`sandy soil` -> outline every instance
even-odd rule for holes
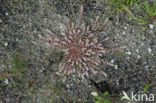
[[[66,81],[62,82],[63,78],[58,73],[57,67],[61,60],[62,56],[61,52],[47,46],[44,41],[40,37],[46,38],[47,34],[44,30],[49,29],[58,34],[61,32],[61,25],[67,23],[68,18],[75,22],[79,13],[81,3],[84,8],[83,20],[87,25],[91,25],[97,16],[100,16],[99,23],[103,23],[111,15],[111,11],[107,10],[105,2],[102,2],[102,0],[66,0],[36,0],[25,0],[18,2],[14,2],[12,8],[6,0],[0,0],[1,4],[0,5],[0,70],[1,76],[7,72],[8,68],[12,68],[14,64],[13,65],[10,61],[15,54],[19,57],[23,56],[24,58],[21,60],[27,61],[27,65],[23,69],[25,70],[21,72],[21,76],[7,76],[0,79],[0,103],[95,103],[96,98],[92,96],[91,93],[97,91],[101,95],[103,91],[99,87],[98,89],[91,80],[92,80],[99,84],[102,83],[102,89],[109,91],[112,103],[121,103],[120,96],[122,95],[122,91],[126,91],[129,95],[133,91],[136,93],[140,92],[144,89],[147,82],[154,84],[145,92],[149,94],[151,93],[156,94],[156,34],[156,28],[152,29],[149,29],[144,32],[141,30],[139,26],[131,22],[127,16],[129,14],[124,13],[119,16],[119,21],[117,21],[116,15],[111,16],[108,21],[105,25],[104,30],[99,33],[102,38],[109,37],[109,40],[102,45],[106,48],[109,48],[121,46],[127,46],[127,48],[119,51],[114,51],[103,56],[104,59],[116,65],[113,67],[105,65],[100,65],[100,68],[106,72],[108,76],[105,77],[99,73],[96,76],[90,73],[90,77],[83,80],[83,79],[78,78],[76,74],[73,74],[67,77]]]

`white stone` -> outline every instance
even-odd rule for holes
[[[57,72],[55,73],[58,75],[61,73]]]
[[[129,52],[126,53],[130,55],[131,55],[131,54],[130,50]]]
[[[97,95],[98,97],[98,93],[96,92],[91,92],[91,95],[96,97]]]
[[[119,85],[119,80],[117,78],[117,83],[115,84]]]
[[[118,65],[116,65],[113,67],[117,70],[118,69]]]
[[[17,37],[16,41],[18,42],[19,40]]]
[[[153,24],[149,24],[150,29],[154,29],[154,25]]]
[[[127,32],[123,31],[123,35],[127,34],[125,33]]]
[[[139,50],[137,49],[136,48],[136,52],[139,53]]]
[[[112,65],[114,62],[113,58],[111,61]]]
[[[7,13],[4,15],[8,16],[8,13]]]
[[[139,60],[141,56],[139,55],[137,55],[137,57]]]
[[[6,48],[8,45],[8,43],[6,41],[4,45]]]
[[[143,43],[140,45],[144,46],[144,43]]]
[[[149,67],[150,66],[145,66],[145,69],[148,69]]]
[[[9,83],[8,79],[5,79],[5,81],[4,81],[7,85]]]
[[[150,52],[151,54],[152,50],[149,46],[148,51],[149,54]]]
[[[2,23],[3,22],[0,18],[0,23]]]
[[[47,21],[47,18],[44,18],[44,21]]]
[[[133,33],[136,31],[132,30]]]

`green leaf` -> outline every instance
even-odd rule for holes
[[[104,99],[104,103],[110,103],[110,100],[106,99],[105,101]]]
[[[109,94],[107,90],[104,94],[104,96],[107,96]]]
[[[13,73],[17,73],[17,68],[13,67],[15,68],[9,68],[9,71]]]
[[[94,103],[104,103],[101,101],[97,101]]]
[[[102,97],[98,96],[96,96],[96,99],[100,101],[103,99]]]
[[[151,83],[150,84],[148,83],[147,82],[142,92],[143,93],[144,93],[152,86],[154,85]]]

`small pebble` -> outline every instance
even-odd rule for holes
[[[5,84],[7,84],[9,83],[8,79],[5,79],[4,83],[5,81]]]
[[[148,69],[149,67],[150,66],[145,66],[145,69]]]
[[[17,42],[20,40],[17,38],[16,41]]]
[[[139,50],[137,49],[136,48],[136,52],[139,53]]]
[[[3,22],[0,18],[0,23],[2,23]]]
[[[98,97],[98,93],[96,92],[91,92],[91,95],[96,97],[97,95]]]
[[[61,73],[57,72],[55,73],[58,75]]]
[[[132,30],[133,33],[136,31]]]
[[[4,15],[8,16],[8,13],[7,13]]]
[[[144,40],[147,38],[144,36],[141,38]]]
[[[116,65],[113,67],[117,70],[118,69],[118,65]]]
[[[89,89],[90,88],[93,86],[89,85]]]
[[[43,72],[42,68],[41,70],[40,68],[40,72]]]
[[[150,29],[154,29],[154,25],[153,24],[149,24]]]
[[[119,80],[117,79],[116,81],[118,82],[115,84],[119,85]]]
[[[149,55],[152,51],[152,50],[149,46],[148,51]]]
[[[63,25],[60,25],[60,29],[63,29]]]
[[[120,32],[120,30],[117,30],[117,32]]]
[[[6,41],[4,45],[6,48],[8,45],[8,43]]]
[[[68,89],[70,87],[68,83],[66,86]]]
[[[139,60],[141,56],[139,55],[137,55],[137,57]]]
[[[112,65],[114,62],[113,58],[111,61]]]
[[[44,18],[44,21],[47,21],[47,18]]]
[[[130,50],[129,52],[126,53],[130,55],[131,55],[131,54]]]
[[[123,35],[127,34],[125,33],[127,32],[123,31]]]

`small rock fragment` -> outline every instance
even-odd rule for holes
[[[154,25],[153,24],[149,24],[150,29],[154,29]]]
[[[1,24],[3,22],[1,18],[0,21]]]
[[[91,95],[96,97],[97,95],[98,97],[98,93],[96,92],[91,92]]]
[[[112,65],[114,62],[113,58],[111,61]]]
[[[132,55],[131,54],[130,50],[129,52],[127,52],[128,55]]]
[[[6,48],[8,45],[8,43],[6,41],[4,45]]]
[[[148,51],[149,55],[152,51],[152,50],[149,46]]]
[[[139,53],[139,50],[137,49],[136,48],[136,52]]]
[[[6,16],[8,16],[8,13],[5,13]]]
[[[5,81],[5,84],[7,84],[9,83],[8,79],[5,79],[4,83]]]
[[[113,67],[117,70],[118,69],[118,65],[116,65]]]
[[[127,34],[125,33],[127,32],[123,31],[123,35]]]
[[[139,55],[137,55],[137,57],[139,60],[141,56]]]

